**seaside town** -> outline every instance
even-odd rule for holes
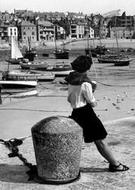
[[[130,15],[119,9],[113,10],[103,14],[97,13],[84,14],[83,12],[36,12],[29,10],[14,9],[13,12],[4,11],[0,13],[0,153],[0,190],[115,190],[135,190],[135,102],[135,15]]]
[[[103,15],[99,14],[94,14],[92,13],[88,15],[81,12],[77,13],[69,12],[63,13],[65,12],[35,12],[28,10],[18,10],[14,9],[13,13],[4,12],[0,12],[0,41],[8,41],[10,36],[16,36],[20,42],[24,42],[25,43],[30,36],[32,42],[38,42],[43,44],[47,41],[54,41],[54,39],[80,39],[84,38],[89,35],[89,39],[104,39],[109,38],[114,39],[116,35],[117,30],[117,37],[121,39],[135,39],[135,15],[126,15],[126,12],[120,13],[120,9],[111,11]]]

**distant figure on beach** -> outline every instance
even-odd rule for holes
[[[71,64],[73,71],[67,76],[65,80],[67,81],[68,85],[68,101],[73,109],[72,113],[70,117],[71,118],[73,119],[82,127],[83,131],[84,142],[89,143],[94,142],[99,152],[109,163],[109,170],[110,172],[125,171],[129,169],[126,165],[124,165],[115,159],[112,153],[107,145],[106,145],[103,140],[107,137],[107,132],[99,118],[97,116],[93,109],[97,104],[96,100],[93,94],[96,88],[96,82],[91,81],[87,74],[87,71],[90,70],[92,64],[92,60],[90,56],[86,56],[82,55],[82,56],[77,57]]]

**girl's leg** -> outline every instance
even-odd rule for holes
[[[94,142],[98,150],[103,157],[112,165],[117,165],[119,164],[118,160],[117,162],[113,155],[109,149],[109,147],[102,141],[104,140],[98,140]]]
[[[128,167],[127,166],[122,164],[116,160],[109,149],[109,147],[102,141],[104,140],[98,140],[93,143],[95,143],[97,148],[100,153],[109,163],[109,171],[114,172],[126,171],[130,168]]]

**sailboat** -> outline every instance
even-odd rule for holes
[[[31,37],[28,37],[28,50],[27,48],[24,54],[24,58],[28,59],[30,61],[34,61],[34,59],[37,55],[36,50],[32,49],[31,46]]]
[[[100,37],[99,35],[100,45],[97,45],[96,48],[94,43],[94,47],[92,46],[91,48],[90,43],[90,32],[91,34],[90,29],[91,31],[90,26],[90,22],[88,18],[87,23],[87,28],[88,26],[87,33],[87,40],[86,38],[87,42],[87,47],[85,49],[85,54],[88,56],[97,57],[99,55],[103,55],[107,52],[107,48],[103,45],[102,46],[101,39],[101,35],[99,32]],[[94,37],[93,39],[93,44],[94,42]]]
[[[10,59],[6,60],[8,62],[12,64],[18,64],[23,60],[23,56],[18,46],[18,43],[14,36],[11,36],[11,52]]]
[[[66,50],[65,45],[63,40],[62,48],[58,48],[57,46],[56,39],[56,34],[54,38],[55,42],[55,49],[54,54],[56,59],[69,59],[69,49],[67,49]]]
[[[130,63],[131,59],[126,55],[120,52],[118,40],[116,28],[115,27],[115,31],[116,43],[117,46],[116,50],[118,51],[112,53],[108,53],[104,55],[98,57],[98,62],[101,63],[113,63],[115,67],[116,66],[128,66]],[[116,17],[115,19],[115,24],[116,22]]]

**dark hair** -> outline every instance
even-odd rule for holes
[[[78,57],[72,62],[71,63],[72,69],[78,72],[82,73],[90,69],[90,68],[92,64],[92,58],[89,56],[82,55]]]

